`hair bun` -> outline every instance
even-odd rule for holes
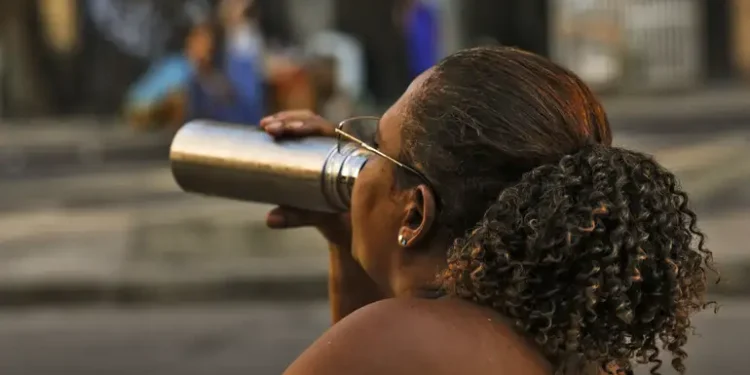
[[[563,157],[558,163],[540,166],[524,174],[517,184],[504,190],[472,231],[455,242],[449,252],[449,266],[441,277],[448,293],[494,308],[515,321],[517,326],[536,341],[550,359],[556,361],[573,356],[589,362],[616,363],[628,369],[633,358],[659,365],[657,338],[673,353],[675,369],[681,372],[685,355],[682,347],[687,339],[691,313],[704,307],[705,268],[712,269],[711,253],[703,246],[703,235],[696,227],[696,216],[688,207],[688,197],[679,187],[675,176],[645,154],[620,148],[598,145],[589,145],[577,152]]]

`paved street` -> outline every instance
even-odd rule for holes
[[[26,288],[107,290],[120,287],[153,289],[158,286],[246,283],[260,280],[325,279],[327,263],[322,239],[312,230],[298,230],[282,236],[264,228],[263,219],[268,206],[188,195],[177,188],[164,160],[118,168],[116,164],[97,172],[64,175],[20,176],[0,184],[0,293],[12,289],[14,293]],[[663,164],[676,172],[689,192],[718,261],[736,269],[724,285],[731,285],[747,278],[746,266],[750,261],[750,232],[742,229],[750,226],[750,144],[750,131],[739,126],[733,130],[697,134],[689,133],[666,135],[621,132],[616,138],[616,144],[652,153]]]
[[[280,374],[288,363],[328,326],[329,318],[325,302],[312,303],[215,305],[142,308],[98,308],[13,310],[0,313],[0,372],[4,375],[132,375],[137,374],[194,375],[263,375]],[[691,338],[689,349],[689,375],[746,375],[750,362],[746,349],[750,343],[750,300],[726,300],[718,315],[704,314],[695,320],[699,336]],[[674,373],[666,370],[663,375]]]
[[[97,148],[82,150],[86,173],[72,172],[57,167],[40,170],[40,175],[5,172],[11,178],[0,183],[0,289],[21,292],[34,288],[44,291],[41,298],[49,301],[51,291],[79,288],[108,291],[109,286],[137,285],[162,297],[166,287],[176,284],[213,294],[205,285],[244,285],[260,280],[268,295],[268,280],[325,280],[326,264],[324,244],[312,230],[299,230],[281,236],[264,228],[262,222],[266,206],[185,195],[176,188],[166,163],[148,157],[139,162],[118,164],[140,150],[128,145],[114,164],[101,163]],[[115,308],[107,307],[0,309],[0,375],[197,374],[277,374],[329,324],[325,302],[270,303],[251,302],[240,304]],[[690,195],[725,276],[725,285],[740,285],[739,291],[746,295],[750,288],[750,152],[750,129],[740,125],[714,132],[669,134],[618,132],[617,144],[654,154],[660,162],[677,173]],[[690,347],[690,375],[747,374],[750,358],[745,354],[750,336],[750,300],[728,300],[718,316],[704,315],[695,320],[702,336],[693,338]],[[275,294],[294,295],[288,288],[276,285]],[[319,284],[311,283],[317,291],[326,290]],[[315,293],[305,294],[307,300],[315,300]]]

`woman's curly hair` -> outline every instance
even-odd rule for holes
[[[559,163],[541,166],[523,175],[519,183],[504,190],[475,229],[455,242],[449,253],[449,266],[443,276],[444,286],[450,293],[496,309],[514,321],[519,328],[533,339],[547,356],[558,361],[569,361],[571,356],[582,359],[581,363],[615,364],[630,370],[630,359],[653,364],[652,374],[661,366],[659,344],[673,355],[672,365],[680,373],[684,372],[685,346],[691,327],[690,315],[705,307],[706,267],[712,268],[711,253],[704,248],[704,236],[696,227],[696,215],[687,207],[688,197],[679,187],[674,175],[643,154],[606,146],[594,146],[564,158]]]
[[[689,208],[687,194],[680,189],[674,175],[643,154],[614,147],[606,113],[589,89],[576,75],[542,57],[508,47],[485,47],[466,50],[447,57],[430,72],[412,96],[404,117],[402,160],[420,169],[433,186],[440,207],[437,232],[453,243],[448,253],[448,266],[438,279],[449,294],[492,307],[514,321],[564,374],[575,365],[617,366],[627,371],[634,360],[652,364],[652,373],[658,374],[660,347],[673,354],[672,366],[682,373],[692,313],[705,308],[706,270],[713,269],[711,252],[704,247],[704,235],[696,228],[696,216]],[[419,184],[398,168],[397,185]]]

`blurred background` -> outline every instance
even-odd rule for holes
[[[414,76],[448,53],[464,47],[488,44],[512,45],[544,55],[574,70],[600,94],[614,127],[616,143],[652,154],[678,174],[690,195],[724,278],[711,294],[724,306],[718,315],[704,314],[695,319],[699,335],[691,339],[688,366],[691,374],[746,374],[750,359],[745,353],[750,335],[750,9],[750,0],[197,0],[0,0],[0,374],[277,374],[329,325],[325,291],[327,258],[325,246],[312,230],[297,230],[283,236],[269,231],[262,225],[267,206],[191,196],[179,191],[172,179],[167,160],[170,138],[189,118],[204,117],[253,125],[265,114],[284,109],[311,108],[335,122],[353,114],[378,114],[399,96]]]

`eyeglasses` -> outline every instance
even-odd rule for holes
[[[383,158],[410,172],[418,177],[430,186],[432,186],[424,174],[413,168],[383,153],[374,146],[377,144],[376,140],[380,121],[380,117],[366,116],[357,116],[341,121],[336,128],[337,142],[338,151],[340,152],[343,146],[348,142],[354,143],[366,150]]]

